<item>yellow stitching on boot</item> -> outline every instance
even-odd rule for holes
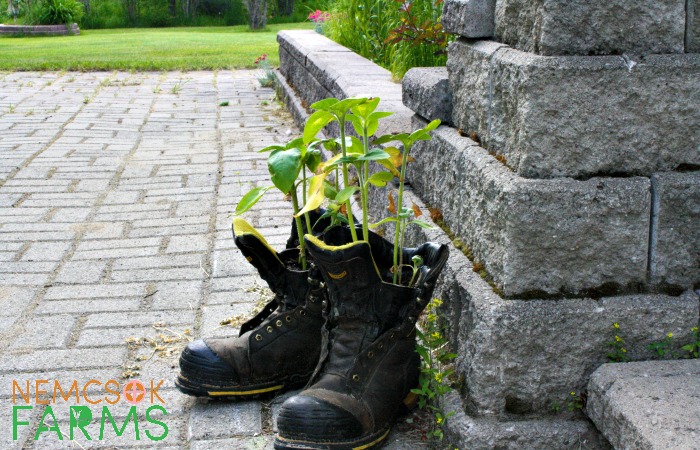
[[[382,436],[368,444],[361,446],[352,448],[354,449],[352,450],[362,450],[370,448],[385,439],[391,430],[391,428],[389,428]]]
[[[278,260],[282,263],[277,253],[269,244],[259,231],[257,230],[250,224],[242,218],[237,217],[232,220],[232,226],[234,234],[237,236],[248,234],[252,235],[260,241]]]
[[[249,391],[209,391],[207,395],[214,396],[225,396],[246,395],[253,395],[257,394],[270,392],[282,389],[285,385],[280,385],[272,387]]]
[[[329,272],[328,275],[332,278],[337,280],[340,279],[344,278],[347,274],[347,271],[343,271],[342,273],[338,274],[334,274]]]

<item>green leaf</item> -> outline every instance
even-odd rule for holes
[[[379,122],[381,118],[387,117],[393,114],[392,112],[373,112],[367,120],[368,136],[373,136],[377,131],[379,127]]]
[[[348,154],[363,155],[365,151],[363,142],[358,138],[354,136],[346,136],[346,153]]]
[[[387,172],[381,171],[383,172],[378,172],[372,175],[367,181],[375,186],[380,187],[384,187],[390,181],[394,178],[394,174]]]
[[[339,203],[345,203],[355,192],[359,190],[359,186],[349,186],[339,191],[335,198],[335,201]]]
[[[420,220],[415,219],[411,221],[410,220],[410,224],[414,224],[417,225],[422,228],[427,229],[433,229],[434,227],[428,223]]]
[[[380,164],[392,173],[397,177],[400,177],[400,173],[394,165],[392,161],[389,159],[384,159],[386,160],[383,160],[375,161]]]
[[[290,141],[285,145],[284,149],[298,148],[302,147],[306,144],[303,139],[304,138],[300,137],[294,139]]]
[[[307,144],[315,139],[318,133],[329,123],[336,119],[331,113],[321,110],[313,113],[308,119],[305,125],[303,135],[303,142]]]
[[[263,152],[267,152],[275,150],[281,150],[285,149],[285,146],[279,145],[275,144],[277,145],[274,145],[268,146],[262,149],[261,149],[257,151],[261,153]]]
[[[352,124],[355,131],[359,136],[363,136],[363,122],[361,118],[355,115],[348,115],[347,117],[346,115],[346,120],[350,121]]]
[[[376,148],[371,150],[362,156],[357,159],[360,161],[375,161],[382,160],[390,158],[390,154],[380,148]]]
[[[287,194],[294,188],[294,184],[300,172],[302,166],[301,161],[301,150],[297,148],[285,150],[274,150],[268,159],[268,168],[271,175],[271,181],[282,193]]]
[[[376,109],[380,101],[380,97],[372,97],[374,98],[369,98],[366,102],[355,106],[351,109],[352,113],[362,118],[362,119],[366,120],[371,113]]]
[[[322,161],[322,155],[320,150],[316,148],[308,148],[306,154],[305,159],[305,163],[311,172],[315,172],[318,167]]]
[[[352,97],[340,101],[336,103],[329,108],[329,111],[339,116],[347,113],[350,109],[367,101],[367,98],[358,98]]]
[[[326,111],[327,110],[333,105],[337,103],[338,103],[338,99],[334,98],[327,98],[323,100],[322,100],[311,105],[310,106],[312,109],[317,110],[322,110]]]
[[[376,223],[370,224],[370,228],[375,228],[383,224],[397,221],[396,217],[388,217]]]
[[[235,215],[240,215],[247,211],[258,202],[267,191],[273,187],[269,186],[267,187],[258,187],[251,190],[242,197],[240,201],[236,206]]]
[[[382,136],[373,142],[378,145],[389,142],[396,141],[402,142],[405,146],[409,142],[410,136],[405,133],[390,135],[386,135]]]

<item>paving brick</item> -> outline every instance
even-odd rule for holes
[[[98,283],[103,278],[107,263],[99,261],[68,261],[61,269],[55,281],[58,283],[64,283],[81,284]]]
[[[146,294],[147,283],[115,283],[117,284],[71,285],[67,286],[49,287],[44,299],[51,300],[55,299],[60,300],[67,300],[84,298],[89,299],[94,298],[127,297],[142,296]]]
[[[208,237],[203,235],[187,235],[183,236],[174,236],[170,238],[168,245],[166,249],[166,253],[202,252],[208,250]]]
[[[7,354],[0,357],[0,373],[26,372],[35,372],[40,373],[47,370],[73,370],[83,368],[109,368],[121,365],[126,352],[126,346],[122,347],[106,348],[97,351],[90,349],[50,350],[37,350],[24,354]]]
[[[262,432],[262,418],[260,404],[256,402],[234,403],[207,403],[199,402],[194,405],[191,412],[188,435],[188,439],[210,439],[219,437],[226,438],[233,436],[252,436]]]
[[[56,315],[49,317],[39,317],[22,323],[24,330],[14,341],[10,347],[11,349],[24,348],[43,349],[48,348],[65,348],[72,328],[76,319],[74,316],[62,315]]]
[[[70,242],[33,242],[28,250],[23,254],[22,259],[24,261],[60,261],[63,257],[63,256],[69,248],[71,244]]]
[[[35,311],[36,314],[46,314],[67,313],[79,315],[85,313],[98,312],[117,311],[121,312],[138,310],[142,303],[143,298],[102,298],[98,300],[54,300],[41,302]]]

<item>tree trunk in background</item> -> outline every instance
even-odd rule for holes
[[[200,0],[180,0],[180,5],[182,13],[184,18],[191,19],[195,17]]]
[[[139,9],[138,0],[121,0],[123,8],[128,20],[131,25],[135,25],[138,21],[139,17]]]
[[[281,15],[287,16],[291,16],[293,14],[294,6],[294,0],[277,0],[278,13]]]
[[[82,0],[83,3],[85,7],[85,14],[88,15],[90,14],[90,0]]]
[[[168,6],[169,12],[171,16],[175,16],[177,12],[177,0],[168,0]]]
[[[254,30],[261,29],[265,28],[266,24],[267,16],[267,0],[246,0],[245,3],[248,11],[250,28]]]

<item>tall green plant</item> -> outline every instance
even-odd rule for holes
[[[328,35],[337,42],[350,48],[356,52],[391,70],[395,77],[401,78],[411,67],[432,66],[443,66],[446,62],[446,48],[448,41],[448,35],[444,33],[440,21],[443,0],[338,0],[333,3],[331,19],[327,24]]]
[[[77,0],[40,0],[32,9],[33,18],[36,23],[43,25],[51,25],[70,24],[81,20],[84,14],[84,4]]]
[[[411,160],[409,153],[415,141],[430,140],[430,132],[440,124],[439,120],[433,121],[425,127],[410,133],[384,135],[371,140],[380,128],[380,121],[393,113],[377,111],[380,98],[350,98],[342,100],[328,98],[310,106],[316,110],[307,120],[302,137],[294,139],[284,146],[270,146],[260,151],[272,151],[268,161],[268,166],[274,186],[291,199],[301,248],[300,259],[304,268],[306,255],[303,243],[302,216],[308,231],[312,229],[308,213],[318,208],[328,199],[329,204],[325,215],[350,224],[354,224],[351,199],[359,191],[362,213],[361,222],[362,236],[358,237],[355,225],[349,227],[353,241],[369,240],[369,228],[392,222],[395,226],[394,267],[394,282],[402,284],[401,269],[406,265],[401,261],[404,231],[409,224],[428,225],[416,218],[418,214],[415,208],[408,208],[403,205],[403,196],[407,163]],[[393,200],[393,193],[388,194],[396,214],[375,224],[369,224],[368,202],[370,185],[384,187],[395,177],[399,177],[397,204]],[[237,215],[250,209],[272,186],[255,188],[243,196],[235,211]],[[318,139],[319,133],[332,122],[337,122],[340,135],[338,139]],[[337,154],[322,164],[320,147],[338,149]],[[358,185],[351,184],[349,174],[351,166],[356,170]],[[373,160],[388,170],[371,171],[370,164]],[[392,142],[400,142],[403,146],[403,151],[394,146],[378,147]],[[347,124],[351,125],[359,137],[347,135]],[[341,210],[345,212],[347,219],[340,220]],[[316,175],[307,178],[307,168]],[[335,174],[334,183],[329,180],[331,174]],[[301,189],[301,203],[297,193]],[[342,173],[342,186],[339,179]]]

